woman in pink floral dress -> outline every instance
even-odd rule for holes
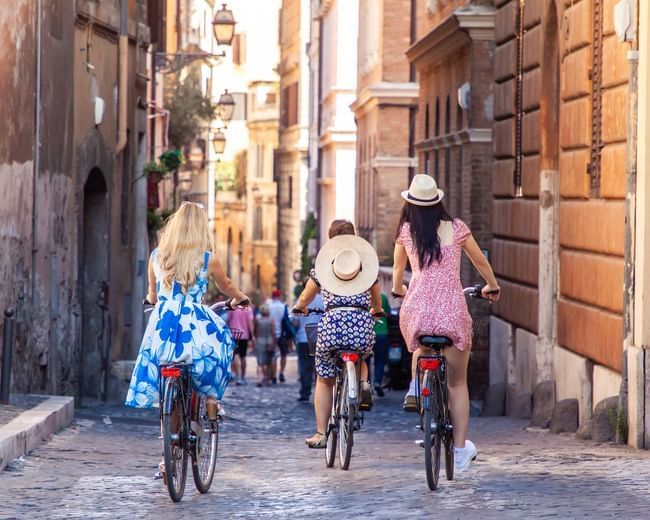
[[[402,210],[394,252],[393,293],[405,296],[400,311],[400,327],[408,348],[413,354],[413,377],[404,404],[404,410],[415,411],[415,366],[422,351],[418,339],[425,334],[446,336],[453,340],[454,346],[445,350],[448,366],[448,381],[450,408],[454,434],[456,470],[465,470],[476,455],[476,448],[470,440],[466,441],[469,416],[469,397],[467,387],[467,369],[471,344],[472,321],[469,314],[460,278],[461,254],[463,250],[487,283],[482,292],[485,297],[493,301],[499,300],[499,288],[490,265],[464,222],[449,216],[442,203],[444,192],[438,189],[434,179],[427,175],[416,175],[408,191],[403,192],[402,196],[406,201]],[[403,274],[408,259],[413,270],[408,290],[403,285]]]

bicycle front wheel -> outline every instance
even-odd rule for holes
[[[205,397],[199,397],[198,412],[196,420],[196,427],[199,431],[195,432],[197,438],[193,453],[192,469],[195,485],[197,489],[200,493],[207,493],[212,483],[216,466],[218,447],[218,441],[219,427],[218,420],[210,421],[207,413]]]
[[[348,393],[349,383],[347,371],[343,371],[343,379],[339,396],[340,397],[338,430],[339,442],[339,459],[342,470],[348,470],[350,464],[353,442],[353,431],[355,411],[354,406],[350,406],[349,402]]]
[[[429,489],[433,491],[437,488],[439,475],[441,454],[441,437],[439,429],[437,404],[435,398],[432,372],[427,370],[424,377],[424,388],[429,389],[429,395],[425,397],[423,416],[423,420],[425,460],[425,467],[427,482]]]
[[[327,435],[327,440],[325,453],[326,459],[326,466],[330,468],[334,466],[338,436],[338,426],[337,421],[339,404],[341,399],[340,392],[340,386],[338,383],[333,390],[333,398],[331,414],[328,424],[326,435]]]
[[[171,499],[175,502],[179,502],[183,497],[187,475],[187,452],[184,448],[182,439],[183,421],[183,413],[180,390],[176,379],[170,378],[166,382],[165,389],[164,402],[170,406],[164,406],[168,412],[163,414],[162,424],[165,476],[166,485]]]

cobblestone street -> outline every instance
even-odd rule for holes
[[[434,516],[444,518],[647,518],[650,507],[650,453],[577,440],[572,437],[524,431],[525,422],[503,418],[472,418],[470,433],[479,450],[479,458],[469,471],[459,475],[456,482],[441,481],[438,491],[429,493],[425,480],[422,450],[413,443],[418,437],[414,415],[401,412],[399,393],[388,393],[366,417],[366,425],[357,438],[349,472],[325,468],[323,451],[308,451],[302,440],[313,430],[312,407],[296,402],[297,386],[294,382],[274,388],[234,387],[224,400],[228,416],[222,431],[217,474],[209,495],[199,495],[194,489],[190,473],[184,499],[180,504],[172,504],[161,482],[153,479],[160,453],[156,415],[115,407],[78,409],[75,423],[29,456],[12,464],[0,476],[0,518],[154,518],[259,518],[324,518],[337,512],[343,518],[361,517],[386,518]]]

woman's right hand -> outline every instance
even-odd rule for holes
[[[250,305],[250,300],[248,296],[241,292],[234,297],[233,297],[231,305],[233,306],[231,307],[236,307],[243,306],[240,304],[245,303],[244,307],[246,307]]]
[[[498,302],[500,297],[500,287],[497,285],[492,285],[488,284],[483,287],[481,291],[481,296],[486,299],[493,303]]]

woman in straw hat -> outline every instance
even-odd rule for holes
[[[498,301],[500,290],[492,269],[466,224],[461,219],[451,219],[442,202],[445,193],[439,189],[431,176],[419,174],[414,177],[409,189],[401,194],[405,201],[401,214],[394,252],[393,293],[405,296],[400,311],[400,328],[410,351],[414,353],[411,385],[405,399],[404,410],[416,411],[415,386],[415,369],[418,357],[422,352],[418,338],[425,333],[446,336],[453,340],[454,347],[447,348],[449,401],[454,434],[456,470],[466,469],[477,453],[472,441],[466,440],[469,416],[469,398],[467,386],[467,369],[471,344],[471,318],[469,314],[460,279],[461,251],[465,253],[487,283],[481,294],[492,301]],[[413,274],[407,291],[403,285],[403,274],[408,259]]]
[[[336,372],[336,355],[339,350],[355,350],[366,356],[372,353],[374,342],[374,322],[373,315],[381,313],[381,292],[377,277],[379,264],[376,252],[368,242],[355,235],[354,224],[343,220],[335,220],[330,228],[329,235],[330,239],[319,251],[314,270],[294,308],[295,313],[306,313],[308,306],[321,290],[325,313],[319,324],[315,363],[317,378],[314,400],[317,432],[305,441],[310,448],[325,448],[327,423],[331,409]],[[367,365],[364,361],[361,365],[361,409],[370,409],[372,401]]]

